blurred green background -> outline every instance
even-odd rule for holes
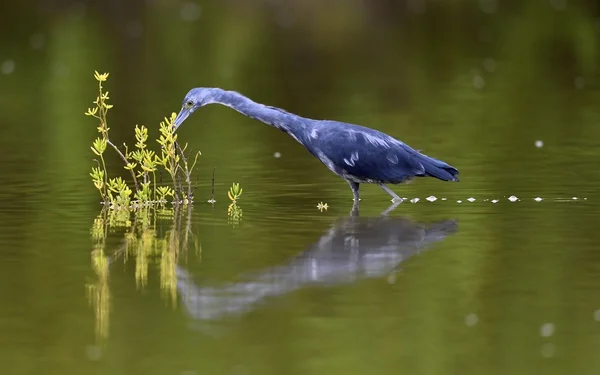
[[[597,373],[600,366],[595,346],[600,342],[600,256],[597,251],[600,113],[600,3],[596,1],[548,0],[389,0],[67,1],[19,1],[0,4],[0,172],[0,372],[8,374],[135,373],[296,374],[364,373],[463,374]],[[109,309],[99,314],[86,297],[86,285],[99,282],[89,257],[95,243],[89,234],[101,206],[88,174],[94,164],[89,145],[97,135],[94,121],[83,114],[97,95],[93,71],[111,72],[107,85],[114,107],[109,116],[113,142],[133,144],[134,124],[148,125],[152,140],[163,117],[179,110],[185,93],[194,86],[219,87],[241,92],[256,101],[316,119],[334,119],[377,128],[460,169],[460,184],[425,179],[393,189],[404,197],[422,199],[418,204],[403,203],[392,215],[423,223],[458,218],[460,230],[419,257],[409,259],[393,285],[383,277],[327,288],[304,288],[279,297],[235,318],[200,324],[180,304],[165,297],[160,260],[150,262],[147,285],[138,285],[139,259],[121,259],[111,266]],[[201,244],[201,256],[183,247],[181,261],[198,285],[221,285],[245,273],[279,265],[310,247],[331,229],[335,219],[346,216],[352,204],[349,187],[286,135],[219,105],[198,110],[181,129],[178,137],[203,154],[199,161],[195,206],[189,224]],[[238,227],[228,223],[226,190],[234,181],[242,183],[244,218]],[[377,216],[390,202],[378,187],[364,186],[360,216]],[[121,248],[124,230],[109,231],[104,250],[110,256]],[[151,237],[160,239],[179,229],[168,220],[158,223]],[[216,207],[208,205],[212,169],[216,168]],[[120,174],[120,160],[109,151],[109,171]],[[110,319],[108,333],[98,333],[98,316]],[[329,203],[329,211],[320,212],[314,207],[321,201]],[[448,200],[424,201],[430,194]],[[506,199],[513,194],[522,200],[512,203]]]

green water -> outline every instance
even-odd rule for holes
[[[394,4],[292,2],[278,6],[261,2],[205,2],[198,9],[189,3],[147,2],[92,4],[25,1],[3,6],[11,19],[3,22],[0,85],[0,169],[0,371],[4,374],[403,374],[565,374],[596,374],[600,366],[596,348],[600,341],[599,173],[598,9],[594,2],[568,3],[563,11],[535,1],[500,6],[495,2],[427,3],[425,14],[414,13]],[[146,124],[155,137],[160,119],[179,109],[184,95],[192,86],[218,86],[239,91],[256,100],[310,117],[347,121],[380,129],[459,168],[460,184],[423,179],[393,189],[408,200],[383,217],[390,198],[376,186],[362,186],[360,216],[350,216],[352,194],[346,183],[334,175],[285,134],[219,106],[204,107],[187,120],[178,135],[194,150],[202,151],[196,178],[196,202],[191,209],[147,222],[133,216],[130,228],[108,225],[88,174],[94,164],[89,145],[96,136],[95,123],[83,115],[95,97],[94,69],[111,73],[107,86],[114,106],[110,118],[113,141],[132,143],[134,124]],[[228,219],[226,191],[233,181],[243,186],[241,221]],[[216,168],[216,205],[210,205],[212,168]],[[119,159],[109,155],[109,171],[121,170]],[[421,2],[412,0],[408,9],[419,10]],[[317,203],[326,202],[329,208],[319,212]]]

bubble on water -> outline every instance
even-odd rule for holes
[[[542,200],[544,199],[540,197],[537,197],[533,199],[537,202],[543,201]]]
[[[544,146],[544,142],[541,140],[536,140],[534,144],[535,144],[535,147],[540,148],[542,148]]]
[[[414,198],[409,201],[412,203],[416,203],[421,199],[417,198]]]
[[[462,203],[462,200],[457,200],[457,203]]]
[[[437,200],[437,197],[433,196],[430,196],[425,199],[431,202],[433,202]]]
[[[467,199],[469,202],[474,202],[476,199],[472,197],[471,197]]]
[[[484,58],[483,65],[484,69],[488,71],[489,72],[494,72],[496,67],[496,61],[492,58],[486,58],[485,60]]]
[[[494,199],[490,201],[495,204],[496,203],[499,201],[497,199]]]
[[[484,13],[491,14],[495,13],[497,10],[497,0],[479,0],[479,7]]]
[[[572,197],[573,200],[578,200],[578,198],[576,197]]]
[[[555,352],[555,345],[551,343],[546,343],[542,345],[541,350],[541,355],[546,358],[549,358],[554,356]]]
[[[577,89],[581,89],[584,87],[585,83],[585,81],[583,77],[579,76],[574,79],[574,84]]]
[[[184,3],[181,7],[180,11],[180,15],[181,19],[188,22],[192,22],[197,20],[200,16],[202,8],[196,3],[189,1]]]
[[[14,60],[12,60],[8,59],[10,60],[5,60],[2,64],[0,68],[3,74],[8,75],[12,74],[14,72],[15,68],[15,64]]]
[[[594,315],[593,315],[595,320],[598,321],[600,321],[600,309],[598,309],[594,311]]]
[[[474,76],[473,81],[473,86],[477,89],[482,89],[485,85],[485,79],[480,75],[478,74]]]
[[[279,152],[275,152],[273,156],[276,158],[279,158],[283,155]]]
[[[567,4],[567,0],[550,0],[550,3],[553,8],[557,10],[563,10],[566,8]]]
[[[475,313],[471,313],[465,317],[465,325],[469,327],[475,326],[478,322],[478,317]]]
[[[509,197],[508,200],[512,202],[514,202],[518,200],[519,199],[515,196],[513,195]]]
[[[540,335],[543,337],[549,337],[553,335],[555,328],[554,324],[552,323],[544,323],[540,328]]]
[[[440,199],[443,201],[446,201],[448,199],[444,197]]]
[[[35,33],[37,34],[33,34],[30,38],[30,47],[36,50],[39,50],[43,48],[45,44],[45,38],[44,34],[40,33]]]

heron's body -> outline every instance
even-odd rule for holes
[[[360,183],[374,183],[380,186],[396,200],[401,199],[385,185],[403,183],[415,177],[433,177],[446,181],[457,181],[458,170],[444,162],[421,153],[402,142],[382,132],[362,126],[329,120],[318,120],[301,117],[278,108],[259,104],[236,92],[223,90],[216,88],[194,88],[187,94],[181,111],[175,121],[176,128],[196,109],[207,104],[216,103],[228,106],[249,117],[261,121],[285,132],[295,139],[334,173],[343,178],[349,183],[353,191],[355,201],[359,200],[358,188]]]

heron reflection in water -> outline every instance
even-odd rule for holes
[[[233,315],[241,315],[251,310],[259,303],[270,297],[280,296],[311,285],[321,286],[348,283],[364,278],[372,278],[389,276],[397,271],[400,264],[430,247],[458,230],[457,220],[448,220],[422,224],[406,218],[391,217],[384,215],[378,217],[362,218],[356,215],[351,215],[340,219],[316,242],[305,251],[284,264],[241,276],[242,281],[217,287],[202,287],[195,284],[192,275],[179,265],[177,269],[177,288],[185,308],[193,319],[204,320],[215,320]]]

